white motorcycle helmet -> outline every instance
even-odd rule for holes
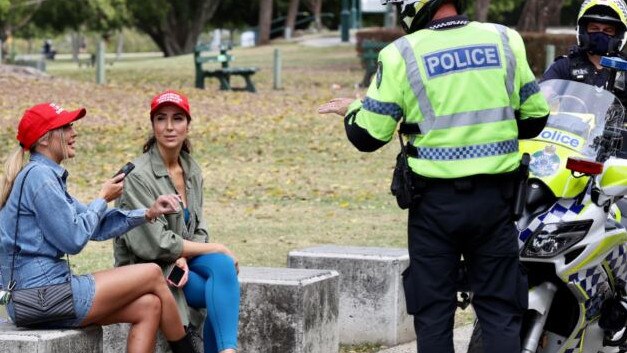
[[[431,19],[438,8],[444,3],[448,1],[452,2],[455,6],[459,14],[464,11],[465,0],[381,0],[382,5],[392,4],[396,6],[399,16],[399,20],[404,31],[409,34],[424,28]]]
[[[577,36],[578,46],[585,50],[591,50],[591,42],[589,33],[587,31],[587,26],[589,22],[595,22],[614,25],[616,28],[616,35],[610,39],[607,54],[612,54],[621,51],[625,45],[627,40],[627,6],[623,0],[586,0],[581,6],[577,20]]]

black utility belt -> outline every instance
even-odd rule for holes
[[[439,178],[430,178],[422,176],[412,172],[412,181],[418,190],[423,190],[430,187],[439,186],[447,186],[455,188],[457,190],[468,190],[478,186],[498,186],[510,184],[516,181],[518,176],[518,171],[516,171],[498,174],[479,174],[458,178],[445,179]]]

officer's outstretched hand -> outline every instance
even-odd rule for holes
[[[318,107],[318,113],[321,114],[335,113],[341,116],[345,116],[347,112],[349,105],[356,99],[350,98],[334,98],[328,102]]]

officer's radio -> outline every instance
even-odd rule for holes
[[[412,181],[411,170],[408,164],[408,160],[406,151],[406,147],[403,140],[402,135],[399,130],[399,138],[401,149],[400,153],[397,155],[397,159],[390,188],[391,192],[396,198],[398,206],[402,209],[407,209],[416,204],[419,198],[419,195],[415,189]]]
[[[529,173],[530,155],[527,153],[523,153],[518,171],[518,177],[516,182],[514,198],[514,203],[513,214],[514,220],[518,220],[521,217],[525,207],[527,198],[527,182],[529,177]]]

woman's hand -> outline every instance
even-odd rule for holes
[[[237,273],[239,274],[239,264],[237,259],[234,253],[225,246],[226,245],[220,244],[215,244],[220,246],[220,251],[218,252],[221,252],[229,256],[233,259],[236,269]]]
[[[108,180],[103,184],[100,192],[99,197],[103,199],[108,203],[118,198],[122,193],[124,184],[124,180],[125,174],[120,174]]]
[[[177,259],[174,265],[180,268],[184,271],[184,274],[178,284],[172,282],[168,280],[168,284],[169,283],[173,286],[179,288],[181,288],[185,286],[188,280],[189,269],[186,258],[182,257],[178,259]]]
[[[318,109],[318,113],[323,114],[334,113],[343,116],[345,116],[350,105],[355,99],[349,98],[335,98],[322,105]]]
[[[181,200],[178,195],[171,194],[169,195],[160,195],[157,199],[153,204],[146,212],[145,216],[148,221],[152,222],[158,217],[165,214],[169,214],[176,213],[180,211],[180,207],[179,207]]]

